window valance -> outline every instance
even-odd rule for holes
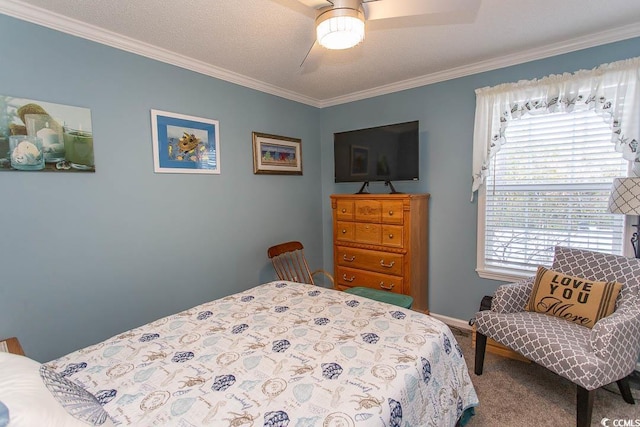
[[[491,159],[505,142],[505,131],[510,121],[531,114],[541,113],[570,112],[575,108],[588,108],[598,113],[611,129],[612,148],[621,153],[625,159],[640,163],[638,152],[638,141],[640,141],[640,57],[601,65],[596,68],[558,75],[551,75],[543,78],[476,89],[476,112],[474,129],[472,177],[473,175],[472,194],[483,184],[488,173]]]

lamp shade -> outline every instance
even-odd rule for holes
[[[316,30],[317,40],[319,44],[329,49],[345,49],[350,48],[360,43],[364,38],[365,23],[364,22],[364,13],[358,1],[348,1],[344,0],[341,2],[336,1],[333,7],[324,8],[320,10],[316,19]]]
[[[631,177],[627,178],[618,178],[614,179],[612,190],[610,194],[608,206],[608,212],[629,215],[640,215],[640,177]]]

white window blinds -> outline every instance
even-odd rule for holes
[[[607,202],[613,179],[627,174],[627,162],[611,148],[611,128],[592,110],[576,107],[575,111],[530,115],[509,122],[505,136],[506,142],[491,161],[485,189],[484,265],[484,269],[521,273],[535,270],[538,265],[551,265],[554,245],[562,245],[618,254],[622,254],[622,238],[624,230],[624,216],[607,213]]]

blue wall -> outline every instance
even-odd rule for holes
[[[333,132],[342,131],[411,120],[420,120],[421,154],[421,178],[419,182],[396,183],[396,189],[403,192],[430,193],[429,244],[429,307],[431,312],[467,321],[476,312],[483,295],[489,295],[503,282],[482,279],[476,274],[477,200],[470,202],[473,127],[475,111],[475,89],[523,79],[541,78],[547,75],[592,68],[601,64],[640,55],[640,38],[625,41],[452,80],[321,110],[321,128],[324,223],[324,252],[325,268],[332,269],[332,229],[330,204],[326,202],[332,193],[352,193],[358,191],[358,184],[334,184],[333,179]],[[387,193],[388,189],[381,183],[369,186],[371,192]]]
[[[430,245],[430,311],[463,320],[473,315],[482,296],[491,293],[500,282],[479,279],[475,272],[477,204],[469,202],[472,135],[476,88],[596,66],[602,63],[640,55],[640,39],[632,40],[320,110],[0,15],[0,94],[86,107],[92,111],[97,173],[91,174],[0,173],[0,337],[18,336],[29,355],[43,362],[168,314],[257,285],[274,277],[265,250],[273,243],[293,239],[303,241],[310,264],[332,270],[332,256],[330,194],[356,192],[358,184],[333,184],[333,132],[417,119],[421,122],[421,180],[416,183],[396,183],[400,192],[431,192]],[[221,176],[153,174],[150,117],[151,108],[220,120]],[[304,176],[254,175],[252,171],[251,131],[298,137],[303,140]],[[387,192],[385,186],[373,184],[371,192]]]
[[[267,246],[287,240],[302,240],[311,265],[322,266],[322,209],[320,155],[318,109],[303,105],[0,15],[0,94],[91,108],[95,144],[96,174],[0,172],[0,337],[18,336],[27,354],[43,362],[165,315],[274,279],[266,254]],[[151,108],[220,120],[221,175],[154,174],[151,139]],[[251,131],[302,138],[304,176],[253,175]]]

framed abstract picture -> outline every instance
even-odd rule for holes
[[[154,163],[154,172],[160,173],[220,174],[220,151],[219,122],[215,120],[156,110],[151,110]]]
[[[275,174],[302,175],[302,164],[301,139],[287,137],[253,132],[253,154],[254,174]]]

